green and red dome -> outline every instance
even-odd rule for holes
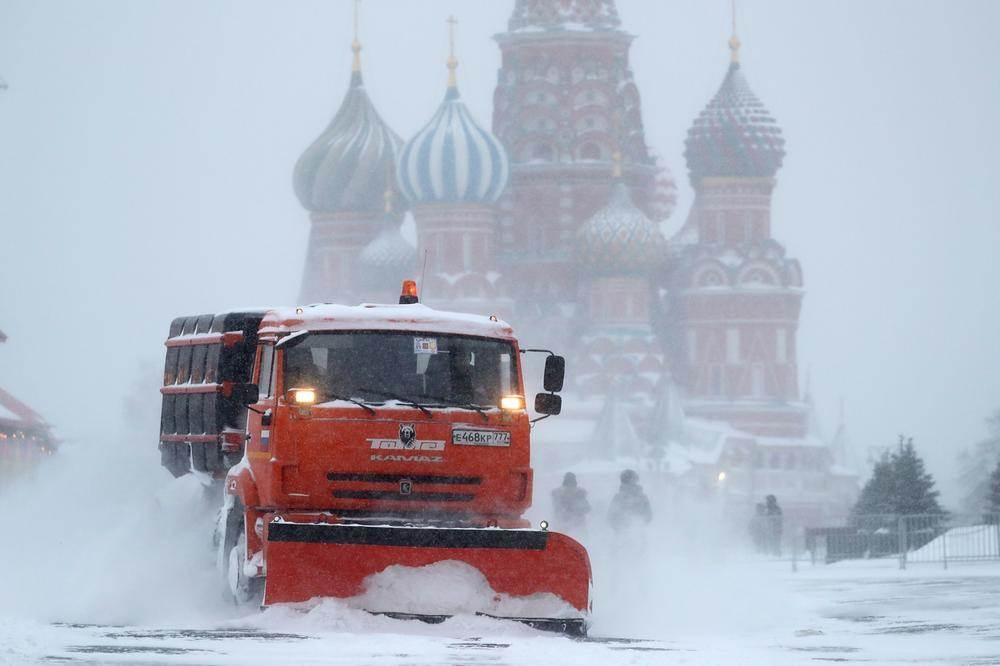
[[[685,154],[692,182],[696,182],[705,177],[773,177],[782,164],[785,153],[782,132],[776,121],[750,88],[743,73],[739,62],[732,62],[719,91],[695,120],[688,132]]]
[[[606,275],[630,275],[646,273],[662,264],[666,255],[666,240],[655,223],[651,220],[633,203],[627,187],[623,182],[619,181],[613,185],[608,205],[597,211],[581,228],[577,240],[577,255],[580,262],[590,273]]]

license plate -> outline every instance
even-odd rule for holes
[[[510,447],[510,431],[472,430],[453,430],[453,444],[458,445],[504,447]]]

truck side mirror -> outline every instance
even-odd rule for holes
[[[248,406],[259,402],[259,389],[257,384],[247,383],[233,384],[231,398],[241,406]]]
[[[544,389],[548,392],[558,392],[562,390],[564,382],[565,370],[565,358],[557,355],[551,355],[546,358],[544,373]]]
[[[538,393],[535,398],[534,409],[537,413],[547,415],[558,415],[561,411],[561,404],[562,400],[560,396],[553,393]]]

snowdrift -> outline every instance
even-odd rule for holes
[[[944,533],[908,555],[908,559],[913,560],[976,559],[996,559],[1000,554],[1000,525],[983,525],[977,525],[951,528]]]

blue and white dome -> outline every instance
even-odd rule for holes
[[[499,140],[477,123],[460,99],[457,87],[449,86],[445,99],[429,123],[404,145],[398,164],[397,180],[404,196],[413,204],[428,203],[494,203],[504,191],[509,177],[509,164],[505,150]]]

